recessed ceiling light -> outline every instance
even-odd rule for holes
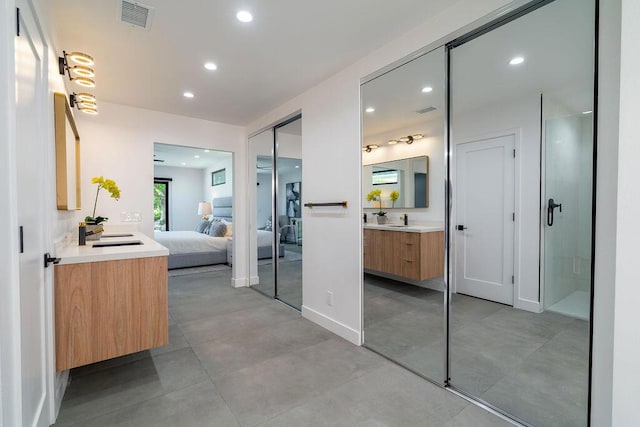
[[[191,92],[184,92],[183,95],[186,98],[194,98],[194,94]]]
[[[300,166],[299,165],[295,165],[295,168],[300,168]]]
[[[516,65],[520,64],[524,62],[524,58],[520,56],[512,58],[509,62],[510,65]]]
[[[365,112],[370,113],[371,113],[375,112],[375,108],[371,107],[367,107],[365,110]]]
[[[208,152],[207,153],[211,151],[209,149],[205,149],[204,152]]]
[[[247,11],[242,10],[242,11],[237,12],[236,16],[239,21],[246,23],[251,22],[253,19],[253,17],[251,13]]]
[[[394,145],[398,143],[398,140],[392,139],[393,140],[389,140],[388,143],[390,145]]]
[[[591,114],[592,112],[592,110],[587,110],[589,111],[583,111],[582,114],[584,115]]]
[[[429,86],[427,86],[421,89],[423,90],[420,90],[424,93],[428,93],[433,91],[433,88]]]
[[[217,66],[215,63],[211,62],[208,62],[204,64],[205,69],[212,71],[213,71],[217,70]]]
[[[184,162],[181,163],[182,166],[186,166],[186,163]]]
[[[201,157],[198,155],[194,155],[194,159],[195,157],[196,159]]]

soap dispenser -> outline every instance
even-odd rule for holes
[[[86,245],[86,224],[84,221],[79,223],[78,242],[79,245],[82,246]]]

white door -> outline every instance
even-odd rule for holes
[[[513,296],[514,206],[514,134],[499,137],[484,139],[462,144],[456,145],[456,219],[454,227],[456,249],[455,270],[455,292],[511,305],[513,304]]]
[[[53,101],[46,99],[44,68],[44,45],[29,2],[20,0],[15,3],[20,8],[19,35],[15,37],[16,96],[16,142],[18,221],[22,232],[19,274],[20,278],[20,324],[21,352],[22,426],[49,426],[49,404],[47,396],[47,345],[45,307],[45,278],[43,260],[45,239],[43,225],[46,219],[45,189],[49,188],[45,180],[44,154],[48,152],[44,129],[49,123],[42,123],[44,102]]]

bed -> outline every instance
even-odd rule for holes
[[[216,215],[210,222],[223,222],[227,227],[227,231],[224,236],[216,237],[205,232],[193,230],[187,231],[155,231],[155,240],[169,249],[168,268],[172,269],[212,265],[225,263],[232,265],[233,261],[232,218],[232,197],[227,197],[213,199],[214,214]],[[272,258],[272,231],[258,230],[258,259]],[[281,244],[279,256],[284,256],[284,246]]]
[[[224,222],[229,225],[227,235],[218,237],[212,236],[202,230],[176,231],[156,231],[154,236],[156,241],[169,249],[168,268],[173,269],[227,263],[227,244],[231,240],[233,203],[232,197],[220,197],[212,200],[215,217],[211,220]]]
[[[232,239],[229,237],[215,237],[196,231],[170,231],[166,232],[155,232],[155,240],[169,249],[170,254],[168,258],[168,268],[170,269],[201,266],[219,264],[227,262],[227,243]]]

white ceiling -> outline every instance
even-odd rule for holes
[[[562,0],[550,4],[452,50],[451,67],[452,109],[454,114],[479,109],[508,100],[536,97],[542,94],[564,104],[565,109],[575,114],[592,109],[593,57],[593,7],[586,7],[584,0]],[[426,124],[433,120],[443,121],[444,107],[444,50],[438,49],[363,85],[362,94],[363,136],[368,137],[382,134],[420,123]],[[508,65],[509,60],[518,55],[525,57],[525,62],[517,66]],[[438,109],[420,116],[415,110],[434,105]],[[421,93],[423,86],[434,87],[431,93]],[[363,109],[374,106],[376,112],[366,113]]]
[[[181,167],[203,169],[211,167],[216,163],[232,159],[232,153],[228,152],[202,149],[203,148],[196,148],[158,143],[154,143],[154,166],[164,166]]]
[[[123,24],[119,19],[119,0],[48,0],[43,6],[52,19],[55,44],[59,50],[87,52],[94,57],[97,87],[93,90],[99,101],[105,101],[233,124],[245,125],[285,101],[307,89],[442,10],[450,4],[450,0],[331,0],[313,1],[287,0],[219,0],[213,1],[191,0],[146,0],[142,3],[154,9],[149,31]],[[250,10],[255,18],[252,23],[244,24],[236,20],[235,15],[240,8]],[[203,65],[207,60],[218,64],[218,71],[206,71]],[[195,98],[186,100],[182,95],[186,91],[193,91]]]

